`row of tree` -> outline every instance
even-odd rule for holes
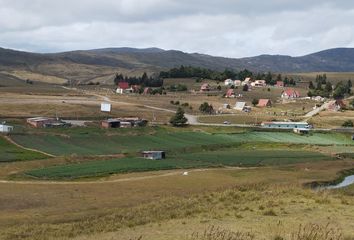
[[[324,75],[317,75],[315,81],[315,85],[311,80],[309,83],[309,89],[308,96],[312,97],[313,96],[317,96],[326,97],[328,98],[332,96],[336,99],[344,98],[346,95],[350,95],[353,93],[351,92],[352,84],[351,79],[344,83],[342,81],[338,83],[333,87],[332,83],[328,80],[326,74],[322,74]]]
[[[158,76],[153,75],[149,77],[145,71],[141,77],[133,77],[123,76],[123,74],[116,74],[115,79],[114,77],[114,82],[116,85],[120,82],[127,82],[131,85],[140,85],[144,87],[159,87],[163,86],[163,79]]]

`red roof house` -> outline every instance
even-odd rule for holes
[[[342,102],[344,101],[339,99],[334,101],[328,106],[328,110],[335,111],[339,111],[347,106],[344,104],[346,103]]]
[[[228,89],[226,93],[225,97],[230,98],[235,97],[234,89]]]
[[[285,99],[291,99],[298,98],[300,97],[300,93],[297,91],[293,89],[287,89],[283,91],[281,95],[282,98]]]
[[[119,82],[118,85],[119,88],[124,90],[129,88],[129,83],[127,82]]]
[[[272,104],[270,99],[259,99],[258,105],[256,106],[261,107],[271,107]]]
[[[284,87],[284,82],[282,81],[277,81],[276,83],[276,87]]]
[[[203,83],[200,89],[201,92],[205,92],[210,91],[210,85],[208,83],[204,83],[204,85]]]

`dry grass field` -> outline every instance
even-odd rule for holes
[[[188,176],[182,176],[182,171],[173,171],[111,176],[106,181],[69,183],[32,182],[26,183],[0,183],[1,196],[0,221],[0,239],[37,239],[102,239],[130,239],[141,236],[145,239],[185,239],[194,232],[203,232],[208,226],[213,225],[228,229],[254,233],[260,239],[274,239],[268,234],[275,234],[270,226],[275,227],[280,220],[283,225],[278,231],[288,232],[300,224],[312,223],[323,224],[332,223],[341,228],[346,236],[353,236],[353,199],[347,193],[326,191],[320,192],[301,188],[300,184],[311,181],[320,181],[334,179],[339,170],[354,167],[353,161],[338,161],[333,162],[309,163],[283,167],[245,169],[217,169],[205,171],[191,171]],[[27,167],[22,163],[4,165],[10,169],[22,169]]]
[[[327,74],[327,79],[333,84],[335,84],[341,81],[348,81],[349,79],[353,80],[354,78],[354,73],[352,72],[345,72],[339,73],[341,72],[313,72],[309,73],[300,73],[292,74],[290,73],[286,75],[297,77],[299,77],[305,81],[315,81],[317,75]]]

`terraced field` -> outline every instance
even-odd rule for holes
[[[317,145],[354,145],[349,135],[330,133],[314,133],[307,136],[302,136],[289,132],[247,132],[232,134],[210,134],[203,132],[181,131],[177,132],[173,131],[168,131],[157,128],[156,131],[149,132],[145,130],[141,133],[131,134],[121,133],[117,131],[109,132],[97,129],[93,130],[82,129],[76,130],[63,130],[59,133],[49,131],[45,134],[23,134],[13,135],[12,138],[18,143],[24,146],[37,149],[55,155],[68,155],[72,154],[83,155],[102,155],[133,152],[152,149],[174,150],[193,147],[213,145],[221,145],[253,142],[306,144]]]

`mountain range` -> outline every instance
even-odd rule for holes
[[[299,57],[295,57],[280,55],[262,55],[254,57],[240,58],[231,58],[217,57],[204,54],[194,53],[187,53],[175,50],[165,50],[157,48],[147,48],[143,49],[131,48],[109,48],[89,50],[84,50],[56,53],[49,53],[43,54],[19,51],[8,49],[0,48],[0,81],[2,76],[11,77],[24,80],[29,79],[34,81],[38,81],[61,84],[70,81],[77,83],[93,81],[93,82],[112,83],[115,74],[119,72],[128,75],[140,75],[144,71],[150,74],[182,65],[206,68],[217,70],[222,70],[226,69],[241,70],[246,68],[253,71],[266,72],[266,71],[286,73],[313,72],[354,72],[354,48],[339,48],[331,49]]]

